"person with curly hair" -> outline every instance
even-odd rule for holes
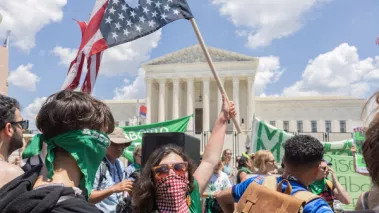
[[[285,178],[289,181],[292,187],[291,197],[292,196],[301,191],[308,192],[308,186],[316,179],[320,163],[323,157],[324,152],[324,148],[320,141],[311,136],[305,135],[297,135],[287,140],[285,144],[285,151],[283,159],[283,163],[289,175],[288,177],[276,177],[277,184]],[[224,190],[217,195],[216,197],[224,212],[234,212],[234,202],[238,203],[243,194],[250,184],[255,183],[262,185],[267,177],[268,176],[257,176],[249,178],[243,182],[232,187]],[[319,197],[306,203],[303,209],[303,213],[331,213],[333,212],[326,201]],[[287,188],[287,184],[283,183],[282,188],[283,192]]]
[[[8,162],[9,156],[16,150],[23,146],[23,129],[26,129],[28,124],[27,121],[24,121],[21,114],[19,102],[15,99],[4,95],[0,95],[0,188],[15,178],[23,173],[23,171],[20,167]]]
[[[372,189],[368,192],[362,193],[358,199],[356,205],[355,210],[371,210],[375,212],[379,212],[379,163],[378,159],[379,147],[379,91],[372,95],[366,103],[363,109],[363,112],[367,112],[369,116],[365,119],[368,124],[368,128],[366,130],[366,139],[362,147],[363,156],[366,163],[367,169],[371,178],[373,185]]]
[[[149,157],[141,172],[141,175],[133,191],[133,197],[132,201],[133,207],[133,212],[138,213],[167,212],[174,213],[195,213],[202,212],[200,200],[200,196],[205,190],[216,166],[219,162],[224,142],[227,123],[230,118],[236,115],[234,105],[231,101],[229,104],[223,96],[222,110],[215,124],[211,135],[205,149],[202,160],[200,164],[195,171],[192,160],[184,153],[183,149],[173,145],[166,145],[154,151]]]

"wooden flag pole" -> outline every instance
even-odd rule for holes
[[[190,18],[190,21],[193,27],[200,44],[200,46],[201,46],[205,56],[210,67],[213,75],[216,81],[218,87],[221,93],[221,94],[225,95],[225,97],[229,104],[229,99],[223,85],[221,83],[220,79],[218,75],[212,59],[206,46],[198,27],[194,18]],[[237,133],[241,133],[242,132],[239,124],[235,117],[232,117],[232,121],[233,121],[235,128],[236,126]]]

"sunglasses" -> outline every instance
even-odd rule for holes
[[[327,167],[319,167],[324,171],[326,171]]]
[[[10,122],[10,124],[15,125],[19,125],[23,128],[21,129],[28,129],[29,123],[29,121],[28,120],[24,120],[22,121],[14,122]]]
[[[154,172],[156,178],[160,178],[160,179],[168,176],[170,172],[170,168],[171,169],[177,174],[184,177],[187,171],[188,165],[188,163],[187,162],[183,162],[181,163],[167,164],[163,164],[153,167],[152,171]]]

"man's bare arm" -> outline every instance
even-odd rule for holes
[[[216,198],[224,212],[228,213],[232,213],[234,210],[234,199],[232,195],[232,187],[231,187],[222,191],[216,195]]]

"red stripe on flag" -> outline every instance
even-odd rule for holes
[[[107,1],[96,13],[92,18],[88,24],[87,28],[84,34],[83,39],[80,46],[79,51],[83,49],[92,38],[99,29],[107,6],[109,1]]]
[[[88,58],[87,66],[88,70],[85,80],[82,87],[82,92],[89,94],[91,94],[94,88],[98,74],[101,62],[101,59],[102,53],[98,53],[98,54],[92,56]]]
[[[90,55],[93,55],[103,51],[104,49],[105,51],[108,47],[108,46],[105,39],[103,38],[99,40],[94,43],[91,50]]]

